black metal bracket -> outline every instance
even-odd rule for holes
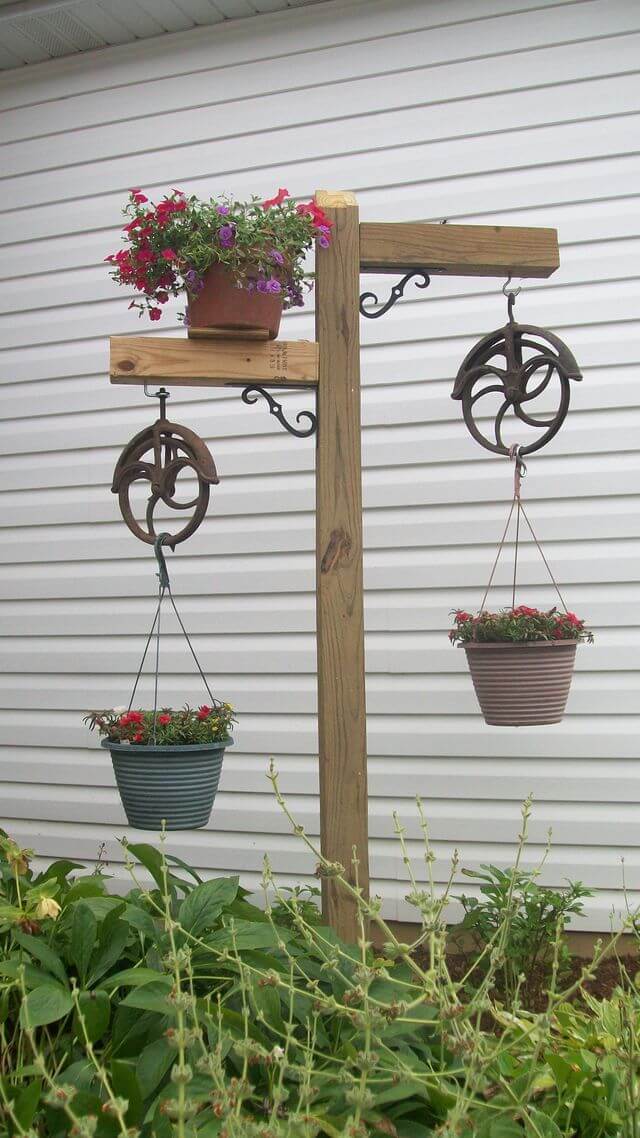
[[[370,291],[362,293],[359,300],[359,311],[362,316],[371,319],[376,319],[388,312],[403,295],[407,285],[412,278],[422,278],[422,283],[416,280],[416,288],[426,289],[430,283],[430,276],[424,271],[413,271],[408,273],[397,283],[392,287],[389,298],[384,304],[380,304],[378,296]],[[380,307],[372,308],[371,305]]]
[[[288,421],[284,414],[282,406],[264,386],[254,384],[246,387],[242,392],[242,400],[248,405],[256,404],[260,396],[266,400],[269,406],[270,414],[276,417],[282,426],[291,434],[299,438],[306,438],[312,436],[317,430],[317,415],[309,411],[302,411],[297,414],[295,421],[299,424],[306,419],[309,425],[305,427],[296,427]]]

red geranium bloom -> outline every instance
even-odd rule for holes
[[[534,616],[539,615],[539,610],[535,608],[530,607],[522,605],[512,610],[513,615],[520,616]]]
[[[462,610],[458,610],[455,614],[455,619],[457,623],[461,623],[472,619],[472,615]]]
[[[144,737],[142,733],[138,732],[133,738],[133,743],[140,743],[142,742]]]
[[[142,724],[144,721],[144,717],[141,711],[130,711],[128,714],[128,719],[129,723]]]
[[[164,713],[158,716],[158,723],[164,726],[170,723],[172,718],[170,714]]]
[[[289,191],[284,188],[280,188],[277,193],[273,198],[264,200],[261,204],[263,208],[267,208],[280,205],[289,197]]]
[[[206,720],[212,712],[212,708],[207,705],[201,705],[197,713],[197,718],[202,721]]]

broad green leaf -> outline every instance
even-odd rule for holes
[[[202,882],[202,879],[196,871],[184,861],[175,855],[171,854],[166,854],[166,861],[183,869],[199,884]]]
[[[168,998],[168,991],[165,983],[152,983],[139,988],[133,989],[123,1001],[120,1006],[136,1008],[141,1010],[159,1012],[165,1015],[174,1013],[174,1009]]]
[[[289,930],[282,928],[278,928],[274,931],[271,926],[236,919],[234,923],[234,936],[230,928],[220,929],[206,937],[206,942],[211,948],[218,949],[231,948],[235,945],[238,950],[276,948],[279,941],[286,943],[293,938],[293,933]]]
[[[71,929],[71,935],[70,950],[71,958],[77,969],[80,981],[84,984],[97,937],[97,921],[89,906],[83,901],[79,901],[74,905]]]
[[[42,1084],[41,1079],[35,1079],[22,1090],[15,1100],[13,1110],[19,1125],[27,1131],[31,1126],[39,1104],[41,1094]]]
[[[33,884],[36,885],[50,879],[56,879],[61,881],[67,878],[69,874],[75,869],[85,869],[85,865],[66,859],[61,859],[51,863],[44,871],[35,878]]]
[[[102,877],[95,875],[90,875],[76,880],[66,895],[63,903],[65,907],[82,898],[87,898],[102,897],[105,893],[106,886]]]
[[[184,929],[196,936],[206,929],[211,927],[219,916],[226,905],[235,899],[238,887],[238,877],[219,878],[204,882],[192,889],[182,903],[179,910],[178,919]]]
[[[433,1129],[415,1121],[403,1119],[394,1122],[398,1138],[432,1138],[433,1134]]]
[[[103,947],[93,961],[90,975],[87,982],[87,986],[92,987],[120,958],[129,936],[129,926],[119,918],[111,923],[111,914],[105,919],[104,926],[109,922],[108,935],[101,939],[103,943]]]
[[[250,999],[256,1015],[257,1022],[266,1024],[280,1033],[284,1033],[284,1025],[282,1020],[280,998],[278,989],[270,986],[260,986],[257,982],[252,985],[250,993]]]
[[[20,1024],[24,1027],[28,1026],[33,1027],[41,1026],[58,1021],[70,1012],[73,1006],[71,996],[68,990],[61,985],[53,982],[34,989],[27,994],[22,1003],[20,1011]]]
[[[142,986],[155,981],[164,982],[169,989],[173,983],[170,977],[151,968],[141,967],[129,968],[112,974],[101,981],[99,987],[111,989],[121,986],[134,987]]]
[[[145,1100],[155,1092],[176,1059],[176,1050],[170,1046],[166,1038],[162,1037],[152,1041],[141,1051],[136,1067],[136,1074],[142,1095]]]
[[[50,974],[54,976],[64,984],[67,984],[67,976],[62,959],[42,940],[17,930],[13,934],[17,943],[30,955],[38,960]]]
[[[525,1122],[525,1132],[528,1138],[559,1138],[563,1138],[562,1132],[554,1120],[540,1110],[530,1106],[528,1106]],[[495,1138],[511,1138],[511,1134],[508,1134],[496,1136]],[[493,1132],[490,1138],[494,1138]],[[522,1134],[519,1130],[517,1134]]]
[[[158,850],[146,843],[127,843],[126,849],[146,868],[153,878],[162,893],[164,890],[164,882],[162,858]],[[171,888],[178,889],[182,892],[188,892],[189,884],[170,872],[167,865],[166,869],[167,885]]]
[[[28,990],[52,982],[52,978],[50,973],[31,964],[13,958],[3,963],[0,963],[0,975],[13,979],[17,978],[21,970],[23,971],[25,988]]]
[[[112,1086],[116,1094],[128,1101],[128,1108],[125,1115],[125,1119],[130,1126],[135,1126],[141,1121],[143,1114],[143,1105],[141,1092],[133,1065],[126,1060],[112,1059],[110,1069]]]
[[[158,931],[150,914],[142,908],[133,904],[128,903],[121,917],[140,933],[152,940],[156,939],[158,935]]]
[[[78,998],[79,1011],[84,1022],[84,1026],[90,1042],[95,1042],[103,1036],[109,1025],[111,1008],[109,997],[105,991],[98,989],[94,991],[83,991],[79,993]],[[79,1024],[78,1037],[80,1041],[84,1041],[84,1036]]]
[[[428,1098],[428,1092],[422,1084],[416,1081],[403,1080],[386,1089],[374,1095],[374,1101],[376,1106],[401,1101],[407,1098],[417,1097],[421,1099]]]
[[[496,1118],[491,1121],[487,1128],[487,1138],[523,1138],[522,1127],[516,1122],[507,1118]]]

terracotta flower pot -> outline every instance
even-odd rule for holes
[[[167,831],[200,828],[207,824],[217,791],[225,749],[234,741],[229,739],[204,744],[160,746],[121,744],[104,738],[100,744],[110,751],[118,788],[129,824],[139,829],[160,831],[164,821]]]
[[[187,305],[189,329],[215,329],[221,332],[244,333],[266,332],[269,339],[277,338],[283,307],[283,294],[265,293],[238,287],[235,276],[223,265],[213,265],[204,276],[204,286],[198,295],[189,297]]]
[[[513,643],[485,643],[467,642],[464,646],[476,694],[486,723],[492,725],[524,726],[556,723],[562,720],[570,688],[574,667],[577,641],[560,641]]]

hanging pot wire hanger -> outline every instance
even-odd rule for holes
[[[515,510],[516,518],[512,587],[511,608],[515,610],[516,604],[517,574],[521,527],[521,518],[525,522],[527,527],[544,564],[560,601],[563,611],[567,613],[568,609],[562,593],[526,510],[521,496],[522,481],[528,471],[521,453],[522,447],[518,444],[513,444],[509,449],[509,459],[514,462],[514,492],[506,522],[479,610],[482,614],[505,544]]]
[[[155,633],[154,697],[153,716],[153,731],[152,742],[155,747],[156,741],[160,656],[161,620],[163,600],[168,597],[180,627],[211,702],[211,707],[219,709],[223,706],[222,702],[214,697],[176,604],[171,588],[170,578],[162,546],[171,542],[171,535],[163,532],[154,540],[154,551],[158,566],[157,576],[159,580],[157,605],[151,627],[147,638],[129,702],[127,711],[131,710],[150,645]]]

